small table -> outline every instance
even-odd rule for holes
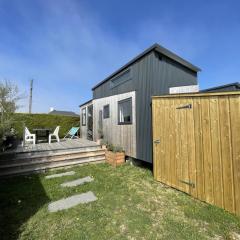
[[[49,134],[51,130],[52,129],[40,128],[36,128],[38,129],[33,129],[33,133],[34,131],[36,135],[36,142],[41,141],[39,140],[44,140],[48,141]]]

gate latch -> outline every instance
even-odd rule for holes
[[[159,144],[160,143],[160,139],[158,139],[154,141],[155,144]]]
[[[177,109],[191,109],[192,108],[192,104],[186,104],[188,105],[184,105],[176,108]]]

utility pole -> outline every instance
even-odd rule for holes
[[[32,97],[33,83],[33,79],[31,79],[30,82],[30,91],[29,104],[29,113],[32,113]]]

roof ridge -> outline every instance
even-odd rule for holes
[[[176,54],[172,52],[166,48],[157,43],[155,43],[149,47],[125,64],[117,70],[111,74],[103,80],[94,86],[92,89],[93,90],[116,75],[123,70],[143,57],[150,52],[155,50],[166,56],[175,61],[195,72],[201,71],[201,69],[192,64],[186,60],[182,58]]]

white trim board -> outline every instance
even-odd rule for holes
[[[171,94],[186,93],[199,92],[199,85],[191,85],[187,86],[173,87],[171,87],[169,89],[169,93]]]

